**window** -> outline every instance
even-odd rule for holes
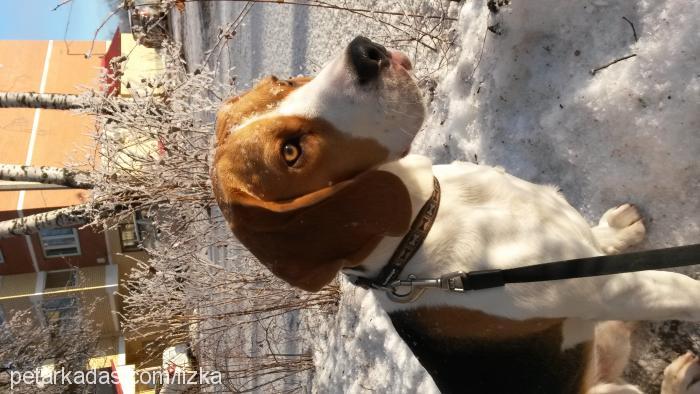
[[[152,233],[152,221],[144,216],[141,212],[136,212],[132,222],[120,224],[119,229],[120,240],[122,251],[126,252],[137,251],[141,250],[141,246],[145,240],[149,240]]]
[[[80,248],[78,234],[76,230],[72,228],[58,228],[54,229],[46,229],[40,230],[39,235],[43,251],[45,257],[49,258],[54,257],[60,257],[80,255]]]
[[[62,327],[64,327],[70,323],[70,319],[76,317],[78,310],[78,303],[76,298],[72,297],[64,297],[60,298],[54,298],[43,301],[42,306],[42,310],[44,317],[45,323],[50,326],[57,328],[59,334]]]
[[[5,261],[3,253],[2,254],[2,249],[0,249],[0,264],[4,263]]]
[[[72,287],[76,285],[77,271],[70,269],[72,270],[51,271],[46,273],[45,289],[50,289]]]

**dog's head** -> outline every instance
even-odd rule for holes
[[[410,75],[411,65],[405,55],[385,48],[363,37],[357,37],[339,56],[329,62],[315,78],[294,78],[285,81],[269,76],[248,92],[226,101],[218,113],[216,126],[217,142],[212,178],[217,201],[238,239],[275,274],[293,285],[308,290],[317,290],[331,280],[340,268],[353,265],[362,260],[384,236],[403,234],[410,223],[411,204],[405,187],[398,177],[375,168],[405,155],[424,118],[424,109],[419,90]]]

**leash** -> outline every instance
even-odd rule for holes
[[[435,288],[460,293],[502,287],[508,284],[539,282],[591,277],[649,270],[674,268],[700,264],[700,244],[682,246],[613,255],[580,258],[505,269],[483,270],[468,272],[459,271],[444,275],[439,278],[417,278],[413,275],[409,275],[407,280],[397,280],[399,275],[423,243],[436,218],[440,200],[440,186],[438,180],[434,177],[434,190],[432,196],[422,207],[408,232],[404,237],[387,264],[375,279],[356,277],[351,281],[357,286],[385,291],[391,300],[401,303],[407,303],[417,300],[427,288]]]
[[[468,272],[456,272],[445,275],[439,278],[419,279],[412,275],[406,280],[395,280],[384,288],[391,300],[404,303],[415,301],[427,288],[438,288],[459,293],[502,287],[508,284],[539,282],[591,277],[649,270],[675,268],[700,264],[700,244],[689,245],[622,254],[573,259],[507,269],[483,270]]]

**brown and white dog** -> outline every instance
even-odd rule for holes
[[[236,236],[271,272],[294,286],[313,292],[330,282],[340,270],[361,277],[374,278],[390,258],[422,206],[433,194],[433,177],[438,178],[442,191],[439,211],[426,240],[400,275],[432,278],[451,272],[502,268],[619,252],[643,240],[645,229],[637,209],[627,204],[608,210],[595,228],[590,226],[554,187],[533,184],[508,175],[501,169],[461,162],[434,166],[427,157],[406,154],[424,119],[424,107],[406,56],[359,36],[314,78],[277,79],[271,76],[246,93],[226,101],[219,112],[216,126],[217,142],[212,177],[217,202]],[[377,293],[396,328],[443,392],[506,393],[639,393],[638,389],[619,380],[629,353],[629,324],[609,320],[700,320],[700,282],[675,272],[646,271],[619,275],[514,285],[464,294],[429,289],[413,303],[396,303]],[[694,356],[686,354],[667,368],[663,393],[700,393],[700,365]]]

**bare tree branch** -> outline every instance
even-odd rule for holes
[[[408,14],[379,9],[359,8],[355,8],[342,5],[338,5],[316,0],[300,0],[296,1],[292,0],[180,0],[178,1],[172,1],[173,5],[178,3],[195,2],[216,2],[221,1],[255,3],[266,3],[284,5],[290,5],[312,7],[346,11],[353,12],[379,14],[394,16],[405,16],[432,19],[439,19],[456,21],[456,18],[448,17],[444,15],[423,15],[415,13]]]
[[[92,219],[91,210],[85,205],[78,205],[28,216],[0,222],[0,239],[13,237],[19,235],[28,235],[36,233],[43,229],[77,227],[89,223]]]
[[[56,167],[42,166],[39,167],[0,163],[0,180],[24,182],[35,182],[65,186],[70,188],[87,189],[91,189],[93,185],[90,178],[90,174],[84,171]]]
[[[0,92],[0,108],[31,108],[54,109],[64,110],[71,109],[76,109],[86,107],[85,98],[79,95],[50,93],[18,92]]]
[[[56,11],[57,10],[61,7],[73,1],[71,0],[63,0],[55,6],[52,10],[52,11]]]
[[[93,52],[95,43],[97,36],[101,30],[112,17],[118,14],[121,10],[125,8],[125,4],[126,3],[122,2],[106,16],[104,17],[102,21],[98,27],[95,31],[93,37],[91,41],[91,45],[89,51],[85,54],[85,58],[90,58]]]

